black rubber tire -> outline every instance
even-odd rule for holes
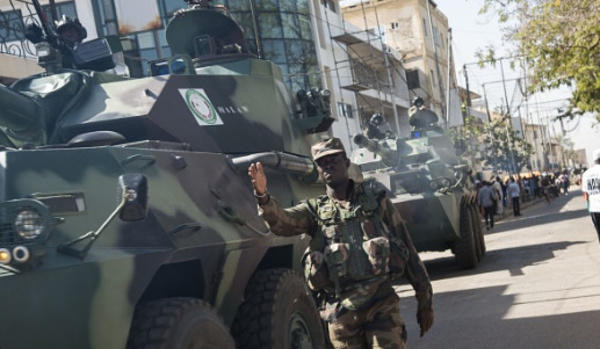
[[[476,267],[478,261],[476,243],[471,217],[468,207],[463,205],[461,206],[460,225],[460,231],[461,235],[460,239],[455,242],[454,250],[455,252],[455,260],[458,266],[463,269],[470,269]]]
[[[471,221],[471,228],[473,232],[474,241],[475,245],[476,253],[478,262],[481,261],[483,255],[480,246],[480,235],[478,231],[477,230],[477,226],[475,223],[475,214],[473,209],[470,204],[468,207],[467,205],[467,207]]]
[[[477,250],[478,260],[481,261],[486,251],[485,252],[484,230],[481,216],[478,209],[475,205],[469,205],[469,210],[470,210],[473,228],[474,235],[475,237]]]
[[[157,300],[137,306],[127,344],[127,349],[155,348],[160,349],[188,349],[235,348],[235,342],[227,327],[214,308],[209,303],[193,298],[169,298]]]
[[[476,225],[475,226],[476,228],[475,233],[479,235],[479,241],[480,247],[479,247],[482,255],[485,255],[487,247],[486,248],[485,237],[485,232],[484,223],[481,216],[477,206],[473,205],[472,206],[474,210],[474,221]]]
[[[257,272],[251,279],[245,291],[245,302],[239,307],[232,327],[232,331],[238,348],[251,349],[279,349],[326,348],[326,342],[322,325],[314,300],[307,287],[303,278],[293,271],[288,269],[270,269]]]

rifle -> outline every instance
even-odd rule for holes
[[[57,34],[52,23],[48,18],[42,8],[38,0],[32,0],[34,7],[42,25],[42,28],[44,32],[46,41],[53,47],[59,50],[65,46],[60,39]]]

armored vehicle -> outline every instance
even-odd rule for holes
[[[379,134],[372,124],[367,135],[358,134],[353,137],[353,141],[361,147],[353,151],[351,160],[360,166],[365,180],[384,188],[404,219],[413,242],[418,251],[443,251],[449,249],[454,253],[457,265],[462,268],[472,268],[476,266],[485,252],[485,244],[480,214],[477,207],[476,188],[468,166],[460,164],[449,139],[444,130],[429,121],[437,121],[437,116],[427,108],[415,112],[428,114],[420,119],[418,114],[411,124],[418,125],[408,138],[393,137],[389,135]],[[419,124],[419,120],[429,120],[426,124]]]
[[[150,63],[152,76],[134,79],[104,72],[112,67],[113,45],[105,38],[77,44],[71,51],[65,51],[49,24],[44,22],[44,37],[35,45],[45,73],[20,79],[9,87],[0,86],[0,303],[0,349],[56,348],[255,348],[325,348],[325,339],[315,304],[298,270],[306,239],[275,237],[258,214],[247,172],[250,162],[261,161],[269,173],[269,191],[287,205],[322,192],[310,154],[310,145],[332,124],[328,91],[316,89],[291,94],[284,85],[281,69],[270,62],[256,58],[246,47],[242,31],[223,8],[189,0],[189,7],[177,13],[166,28],[166,37],[174,56]],[[61,67],[60,54],[71,54],[74,68]]]

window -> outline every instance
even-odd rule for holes
[[[13,11],[7,11],[9,12],[0,11],[0,42],[3,43],[11,41],[20,40],[24,40],[24,25],[22,19],[20,10]]]
[[[58,17],[58,21],[64,15],[70,18],[78,17],[77,16],[76,8],[74,2],[70,2],[56,3],[55,6]],[[51,19],[52,15],[51,9],[49,5],[43,5],[42,8],[48,18]]]
[[[433,27],[433,36],[434,42],[436,46],[440,46],[440,40],[441,42],[440,35],[440,34],[437,28],[435,27]]]
[[[424,37],[427,37],[428,36],[427,23],[425,19],[423,17],[422,21],[423,25],[423,29]]]
[[[434,90],[435,92],[435,75],[433,70],[430,70],[430,82],[432,94]]]
[[[331,0],[321,0],[321,4],[326,8],[330,10],[335,13],[336,12],[335,3]]]
[[[347,118],[351,118],[355,117],[353,115],[352,105],[345,103],[338,102],[338,111],[339,115]]]
[[[397,29],[398,27],[398,22],[392,22],[390,26],[392,30],[393,29]]]

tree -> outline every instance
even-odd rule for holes
[[[500,113],[502,117],[489,123],[484,126],[484,131],[483,142],[485,146],[482,154],[482,158],[486,165],[491,165],[495,171],[501,170],[512,173],[520,173],[523,168],[531,169],[530,160],[533,150],[533,146],[520,137],[518,130],[517,132],[509,125],[510,121],[510,114],[505,114],[501,109]]]
[[[600,0],[485,0],[480,13],[496,11],[504,27],[506,39],[516,44],[516,51],[512,55],[516,57],[524,57],[529,69],[529,89],[533,92],[565,85],[576,85],[570,108],[577,108],[584,112],[600,112],[600,25]],[[489,60],[495,56],[494,47],[488,47],[487,52],[479,51],[480,60]],[[596,117],[600,122],[600,114]]]
[[[469,162],[471,167],[478,167],[476,161],[480,156],[479,153],[479,146],[481,137],[484,131],[484,127],[482,123],[477,121],[475,117],[467,114],[467,109],[465,105],[462,105],[461,108],[464,119],[464,125],[461,127],[454,127],[449,130],[450,136],[455,148],[455,151],[458,157]]]

